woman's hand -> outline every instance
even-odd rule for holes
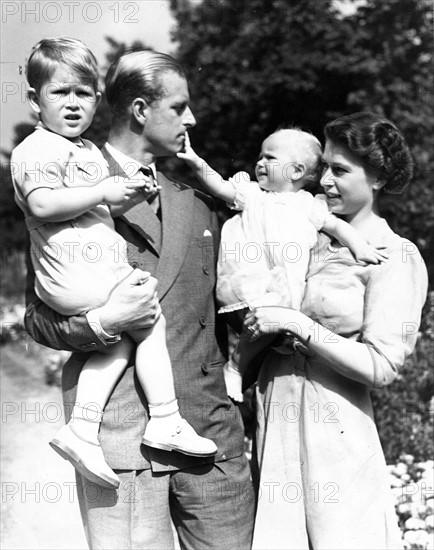
[[[246,315],[244,323],[247,335],[250,341],[254,341],[265,334],[291,333],[297,336],[301,333],[301,318],[302,314],[296,310],[279,306],[264,306],[253,309]]]

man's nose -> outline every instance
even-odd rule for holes
[[[183,125],[187,127],[187,128],[191,128],[195,126],[196,124],[196,120],[190,108],[191,107],[187,107],[185,111],[183,121]]]

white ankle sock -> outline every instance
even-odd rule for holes
[[[100,425],[102,418],[102,411],[97,411],[96,408],[88,407],[83,407],[76,405],[74,405],[69,423],[72,431],[86,441],[98,442],[98,436]]]
[[[179,412],[178,402],[177,399],[171,400],[173,401],[163,403],[155,404],[149,404],[149,410],[152,420],[169,424],[179,422],[182,418]]]

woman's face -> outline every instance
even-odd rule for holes
[[[374,203],[374,191],[379,188],[375,176],[368,174],[356,156],[345,147],[327,140],[323,156],[323,174],[320,182],[325,192],[330,211],[335,214],[343,216],[349,223],[355,218],[360,218],[372,212]]]

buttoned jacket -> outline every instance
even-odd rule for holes
[[[162,218],[161,223],[147,202],[141,202],[115,220],[116,229],[128,242],[128,258],[131,265],[149,272],[158,279],[158,295],[167,325],[166,338],[174,375],[175,387],[181,413],[201,435],[212,439],[218,447],[218,454],[212,458],[196,458],[173,452],[159,451],[140,444],[148,418],[146,399],[136,376],[133,364],[128,368],[117,385],[105,409],[100,434],[100,439],[106,459],[113,469],[146,469],[152,466],[155,471],[190,467],[205,462],[220,461],[241,455],[243,451],[243,431],[240,413],[227,396],[223,377],[226,343],[224,321],[216,314],[215,293],[215,270],[219,240],[219,228],[213,201],[210,197],[182,183],[171,181],[158,171],[157,180],[161,186],[160,199]],[[72,410],[79,373],[90,352],[102,349],[105,344],[90,327],[84,315],[65,317],[51,310],[32,295],[28,287],[28,306],[26,314],[26,327],[34,339],[49,347],[74,351],[63,369],[63,391],[66,416]],[[111,175],[127,176],[104,147],[102,152],[108,162]]]

